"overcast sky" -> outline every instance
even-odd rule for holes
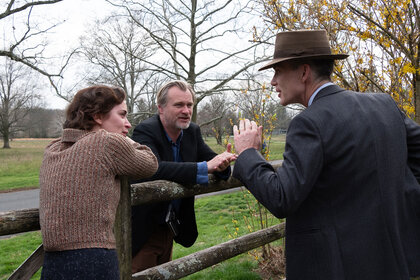
[[[79,38],[84,32],[96,19],[103,18],[111,12],[112,6],[103,0],[64,0],[64,1],[49,5],[42,5],[37,7],[36,15],[40,14],[43,18],[53,21],[58,20],[62,21],[65,20],[65,22],[54,28],[52,33],[48,35],[49,41],[56,46],[56,50],[64,52],[68,51],[72,47],[76,47],[79,43]],[[49,88],[45,90],[50,92],[45,94],[45,101],[47,108],[53,108],[64,109],[68,103],[54,94]]]
[[[53,55],[44,54],[50,57],[64,55],[70,50],[79,46],[79,39],[92,24],[97,19],[101,19],[110,14],[112,10],[117,9],[104,0],[65,0],[61,2],[49,5],[41,5],[34,8],[32,15],[42,22],[48,22],[50,25],[65,20],[65,22],[55,28],[48,34],[49,50],[55,52]],[[42,82],[46,85],[44,94],[45,98],[45,105],[49,108],[56,109],[63,109],[69,104],[57,96],[50,87],[46,78],[40,78],[40,83]],[[72,78],[72,75],[66,74],[64,81],[65,84],[64,89],[68,88],[72,85],[77,82],[76,78]],[[221,40],[222,48],[231,46],[224,41]],[[74,71],[79,71],[80,66],[74,66],[70,69],[77,69]],[[246,19],[248,23],[251,19]],[[72,73],[69,69],[67,73]],[[243,40],[249,40],[248,37]],[[228,48],[226,51],[230,51]]]

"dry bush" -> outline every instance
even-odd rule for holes
[[[262,258],[259,262],[259,267],[257,271],[263,280],[281,280],[285,279],[286,265],[286,261],[284,249],[282,246],[271,247],[271,245],[268,249],[268,255],[266,258]]]

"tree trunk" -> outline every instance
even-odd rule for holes
[[[222,137],[221,133],[223,132],[219,131],[216,136],[216,140],[218,145],[222,145]]]
[[[416,78],[414,92],[415,96],[414,98],[415,114],[415,120],[419,125],[420,123],[420,75],[418,74],[416,74]]]
[[[7,134],[6,132],[3,136],[3,149],[10,149],[9,138],[8,132]]]

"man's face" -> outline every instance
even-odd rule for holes
[[[302,77],[304,69],[303,65],[298,66],[296,69],[290,65],[286,63],[281,63],[274,66],[275,73],[271,81],[271,85],[275,87],[275,89],[278,93],[278,97],[280,98],[280,104],[284,106],[291,104],[296,103],[304,104],[305,100],[305,89]]]
[[[159,112],[162,122],[162,123],[166,130],[172,131],[184,129],[188,128],[190,124],[193,110],[193,99],[191,94],[189,90],[184,91],[173,85],[168,91],[166,104],[162,106],[158,105]]]

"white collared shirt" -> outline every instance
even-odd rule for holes
[[[328,82],[324,84],[318,88],[316,90],[312,95],[309,100],[308,103],[308,108],[311,105],[315,97],[319,92],[319,91],[328,86],[333,85],[335,85],[331,82]]]

